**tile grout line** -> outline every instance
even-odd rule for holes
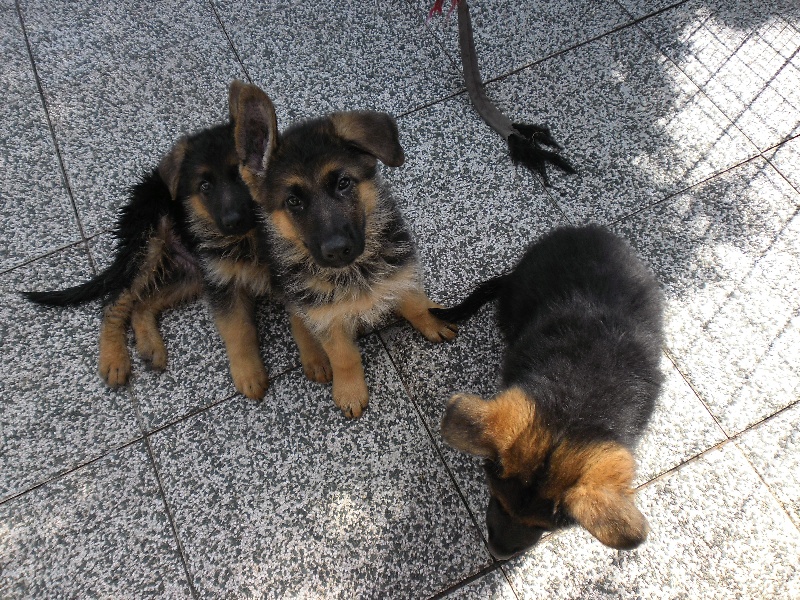
[[[585,46],[622,31],[636,26],[646,20],[678,7],[690,0],[681,0],[681,1],[638,18],[633,17],[628,13],[632,20],[612,28],[607,31],[589,38],[530,62],[522,66],[514,68],[505,73],[483,81],[485,86],[489,84],[502,81],[525,70],[536,66],[544,62]]]
[[[652,484],[680,470],[686,465],[701,459],[708,454],[725,446],[732,443],[735,445],[737,441],[746,434],[758,427],[786,412],[800,405],[800,399],[750,425],[733,435],[729,436],[725,439],[703,450],[641,484],[634,488],[637,492],[648,487]]]
[[[608,222],[608,226],[620,224],[647,211],[663,204],[698,187],[706,184],[718,177],[741,167],[762,157],[760,153],[757,153],[744,159],[737,163],[721,169],[701,179],[682,188],[669,192],[663,197],[633,211]]]
[[[440,600],[461,589],[473,582],[482,578],[501,568],[506,561],[495,561],[494,563],[465,578],[461,581],[429,597],[429,600]]]
[[[800,523],[797,523],[790,513],[788,508],[776,495],[771,485],[766,481],[765,481],[758,468],[753,463],[748,455],[738,444],[734,443],[734,444],[761,483],[762,483],[770,495],[786,516],[788,520],[800,535]]]
[[[683,380],[703,407],[727,440],[731,440],[731,437],[711,410],[704,400],[700,392],[690,380],[677,363],[677,358],[670,348],[665,345],[662,349],[662,353],[669,360],[673,367]]]
[[[152,473],[155,477],[164,510],[168,520],[173,538],[177,546],[178,552],[186,577],[190,592],[193,598],[198,599],[199,595],[192,578],[188,557],[183,543],[179,535],[177,524],[175,518],[168,501],[162,477],[159,470],[150,438],[156,432],[148,433],[145,426],[144,417],[141,410],[141,406],[132,387],[128,391],[129,398],[134,411],[138,426],[143,434],[143,439]]]
[[[68,476],[83,468],[93,464],[109,456],[114,453],[127,448],[143,440],[144,436],[140,435],[123,443],[113,447],[99,455],[78,464],[65,470],[50,476],[20,491],[14,493],[4,498],[0,499],[0,506],[15,500],[51,483],[55,482]]]
[[[388,346],[381,332],[378,331],[378,338],[392,365],[414,410],[429,438],[437,455],[458,495],[468,513],[479,539],[483,542],[483,545],[493,563],[497,562],[488,550],[488,546],[477,520],[470,506],[438,444],[437,439],[433,434],[415,398],[406,382],[402,372],[388,348]]]
[[[241,58],[239,53],[234,43],[225,26],[214,2],[214,0],[208,0],[211,10],[215,17],[222,31],[228,42],[229,46],[235,57],[237,62],[239,63],[244,72],[247,81],[252,84],[253,82],[246,66]]]
[[[15,7],[26,47],[31,67],[50,133],[52,142],[60,168],[62,181],[66,189],[82,241],[86,244],[87,238],[78,210],[73,190],[69,180],[64,159],[58,141],[47,103],[42,83],[38,71],[22,13],[20,0],[15,0]],[[97,273],[97,267],[90,252],[89,255],[90,266]]]
[[[174,539],[177,545],[182,564],[187,578],[187,583],[193,598],[199,598],[199,594],[194,584],[190,571],[188,557],[184,546],[180,538],[175,518],[169,505],[161,475],[159,471],[150,439],[150,435],[145,435],[144,440],[147,452],[156,480],[162,500],[163,506],[167,516]]]

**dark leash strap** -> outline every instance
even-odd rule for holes
[[[514,123],[492,103],[486,95],[479,71],[473,36],[473,30],[467,0],[451,0],[451,12],[457,4],[459,44],[465,83],[470,99],[481,118],[507,141],[511,158],[513,162],[524,166],[541,177],[545,186],[550,185],[546,170],[546,164],[550,163],[568,173],[575,173],[575,170],[567,160],[555,152],[542,147],[542,145],[561,149],[546,126],[520,123]],[[436,1],[428,16],[442,12],[443,0]]]

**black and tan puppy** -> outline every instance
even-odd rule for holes
[[[377,166],[378,160],[389,166],[400,166],[405,159],[394,120],[386,114],[373,112],[337,113],[290,127],[279,136],[274,109],[268,95],[251,84],[240,91],[236,136],[245,178],[254,197],[265,211],[274,275],[290,312],[292,328],[306,376],[317,382],[333,381],[333,400],[347,417],[358,417],[369,402],[360,354],[355,339],[359,331],[374,325],[392,310],[406,319],[428,339],[437,342],[454,338],[456,328],[432,316],[427,309],[436,305],[424,293],[415,247]]]
[[[120,386],[128,380],[131,368],[126,336],[128,323],[133,327],[138,352],[155,370],[164,370],[167,358],[164,343],[157,326],[157,316],[162,310],[205,294],[228,353],[231,373],[237,390],[253,399],[263,398],[269,377],[260,357],[254,312],[254,298],[270,291],[270,280],[263,235],[256,225],[256,207],[239,171],[239,162],[234,140],[238,86],[232,86],[229,97],[231,122],[204,130],[181,139],[153,170],[130,190],[129,201],[121,210],[114,232],[117,243],[115,258],[108,268],[86,283],[61,291],[26,293],[28,298],[38,303],[57,306],[74,305],[101,297],[105,303],[99,346],[99,373],[110,386]]]
[[[441,318],[457,321],[475,312],[483,303],[498,297],[498,322],[507,344],[502,377],[503,391],[490,400],[459,393],[449,401],[441,427],[443,438],[455,448],[487,459],[485,464],[491,495],[487,515],[490,549],[497,558],[507,558],[535,544],[544,531],[579,523],[606,546],[623,549],[634,548],[647,537],[647,521],[634,504],[632,484],[635,468],[632,451],[653,410],[663,380],[659,366],[661,356],[663,300],[658,283],[626,243],[599,226],[558,228],[529,247],[514,271],[484,283],[457,308],[432,311]]]

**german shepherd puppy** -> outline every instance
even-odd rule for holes
[[[102,297],[105,303],[99,346],[99,373],[112,388],[127,383],[131,368],[126,339],[127,323],[132,325],[139,354],[154,370],[166,368],[166,349],[157,325],[157,315],[166,308],[205,295],[227,349],[232,377],[237,390],[254,400],[264,397],[269,377],[260,357],[254,312],[254,298],[270,291],[270,280],[263,235],[256,225],[256,207],[239,172],[239,162],[234,141],[238,85],[230,88],[230,122],[181,138],[155,168],[130,189],[128,203],[122,208],[114,231],[117,243],[114,261],[107,269],[89,281],[66,290],[25,293],[31,301],[52,306],[74,305]]]
[[[512,272],[484,282],[459,307],[431,311],[441,318],[457,321],[475,312],[485,302],[498,297],[498,323],[507,345],[502,376],[503,391],[489,401],[469,394],[455,394],[449,402],[440,428],[445,441],[459,450],[484,457],[491,497],[486,517],[491,552],[499,559],[509,558],[535,544],[544,531],[579,523],[607,547],[630,549],[644,541],[648,530],[646,519],[634,505],[632,484],[635,468],[632,450],[652,414],[662,381],[661,359],[663,300],[657,281],[625,242],[598,226],[558,228],[530,246]]]
[[[306,376],[317,382],[333,381],[333,400],[348,418],[359,417],[369,401],[360,354],[355,339],[359,331],[376,325],[387,313],[396,312],[434,343],[455,338],[457,328],[434,317],[427,309],[436,306],[424,293],[415,247],[402,218],[377,168],[378,160],[389,166],[399,166],[405,161],[395,121],[386,114],[374,112],[343,112],[297,124],[278,135],[275,113],[269,97],[256,86],[247,85],[240,92],[236,136],[244,178],[256,202],[263,208],[274,276],[290,315],[292,329]]]

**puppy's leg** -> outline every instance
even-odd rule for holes
[[[361,415],[369,400],[360,353],[352,334],[344,329],[341,324],[336,323],[332,328],[328,335],[322,342],[322,346],[328,356],[332,370],[333,384],[333,400],[347,418],[356,418]]]
[[[196,299],[202,293],[202,283],[190,280],[161,289],[158,293],[136,304],[131,315],[131,322],[135,337],[137,350],[142,359],[154,370],[161,371],[166,368],[167,356],[166,349],[157,324],[158,315],[163,311],[182,303]]]
[[[99,363],[98,370],[100,375],[109,386],[114,387],[124,385],[127,381],[131,371],[130,357],[127,346],[126,331],[128,321],[136,298],[131,292],[126,290],[111,304],[105,308],[101,329],[99,343]]]
[[[292,334],[298,348],[304,372],[308,379],[321,383],[327,383],[331,381],[333,376],[331,364],[327,354],[319,342],[308,329],[300,316],[292,314],[290,318]]]
[[[254,300],[242,291],[217,289],[211,292],[211,307],[218,330],[225,344],[230,364],[230,370],[236,389],[249,398],[259,400],[264,397],[268,384],[268,374],[261,360],[255,319]]]
[[[449,341],[455,338],[457,333],[457,326],[438,319],[429,312],[428,308],[439,308],[439,305],[431,301],[421,289],[417,289],[406,294],[402,297],[396,312],[405,319],[426,338],[430,341],[435,342]]]

